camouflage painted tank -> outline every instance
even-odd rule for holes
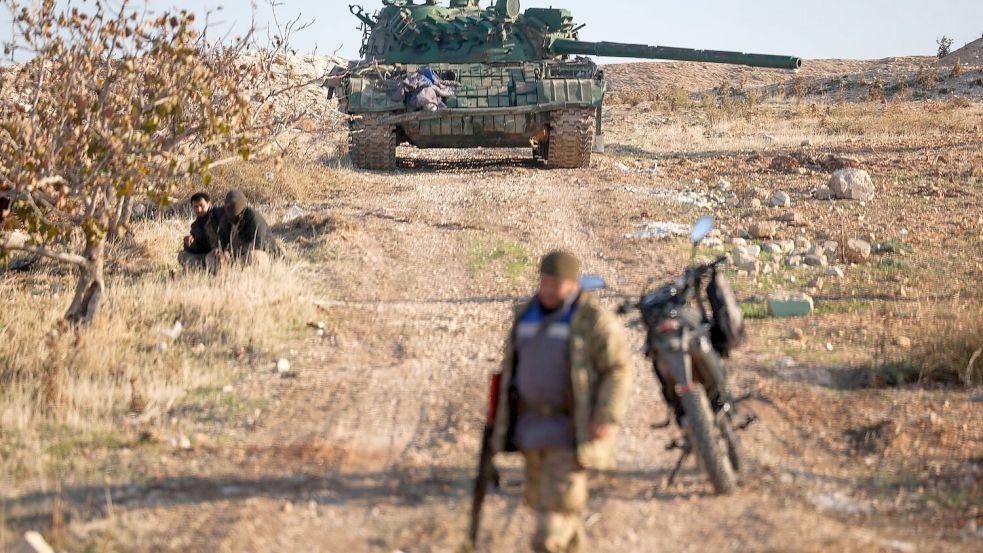
[[[737,64],[773,68],[798,69],[799,58],[601,42],[579,41],[578,32],[585,26],[575,24],[569,10],[548,8],[520,9],[518,0],[498,0],[493,7],[481,8],[476,0],[451,0],[447,7],[434,0],[382,0],[383,8],[372,15],[356,5],[349,8],[363,25],[362,60],[329,77],[325,84],[339,98],[342,111],[351,115],[351,154],[355,167],[388,171],[396,166],[396,147],[405,142],[421,148],[531,147],[534,155],[554,167],[573,168],[589,166],[596,134],[602,147],[601,112],[607,86],[603,70],[586,55]],[[436,111],[413,110],[399,90],[404,79],[422,73],[448,83],[455,91]]]

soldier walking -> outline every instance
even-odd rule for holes
[[[588,492],[587,469],[608,469],[613,463],[615,432],[625,413],[631,377],[630,353],[622,326],[613,313],[603,309],[596,298],[580,289],[580,261],[569,252],[553,252],[542,259],[540,270],[541,276],[538,294],[518,311],[507,341],[500,381],[501,391],[492,436],[493,451],[521,451],[526,463],[524,500],[536,512],[537,522],[532,544],[534,551],[542,553],[575,553],[584,551],[585,541],[582,510],[586,507]]]

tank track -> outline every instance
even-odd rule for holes
[[[371,170],[389,171],[396,169],[396,154],[397,142],[395,125],[382,123],[383,119],[392,114],[385,112],[381,113],[365,113],[353,118],[350,123],[350,155],[353,165],[357,168]]]
[[[587,109],[567,109],[554,112],[550,128],[550,132],[547,159],[549,165],[556,168],[587,168],[590,164],[593,146],[595,110],[587,107]]]

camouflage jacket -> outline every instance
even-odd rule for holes
[[[578,301],[571,325],[570,344],[570,369],[574,431],[576,439],[578,460],[584,468],[607,469],[613,465],[614,451],[614,435],[600,441],[591,438],[591,423],[621,424],[626,411],[632,371],[630,352],[622,325],[613,313],[603,309],[596,298],[589,293],[584,293]],[[515,451],[515,446],[511,443],[516,419],[516,398],[512,384],[516,361],[515,343],[518,323],[531,305],[527,303],[517,311],[505,348],[505,354],[501,370],[499,400],[495,415],[492,437],[492,445],[495,452]]]

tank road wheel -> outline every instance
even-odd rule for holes
[[[350,124],[350,133],[351,139],[350,156],[353,164],[356,168],[372,170],[383,170],[387,171],[396,169],[396,154],[397,142],[395,125],[382,123],[383,118],[390,117],[391,113],[366,113],[353,117]]]
[[[550,166],[557,168],[589,168],[593,146],[595,109],[567,109],[554,112],[550,129],[548,152],[548,162]]]

